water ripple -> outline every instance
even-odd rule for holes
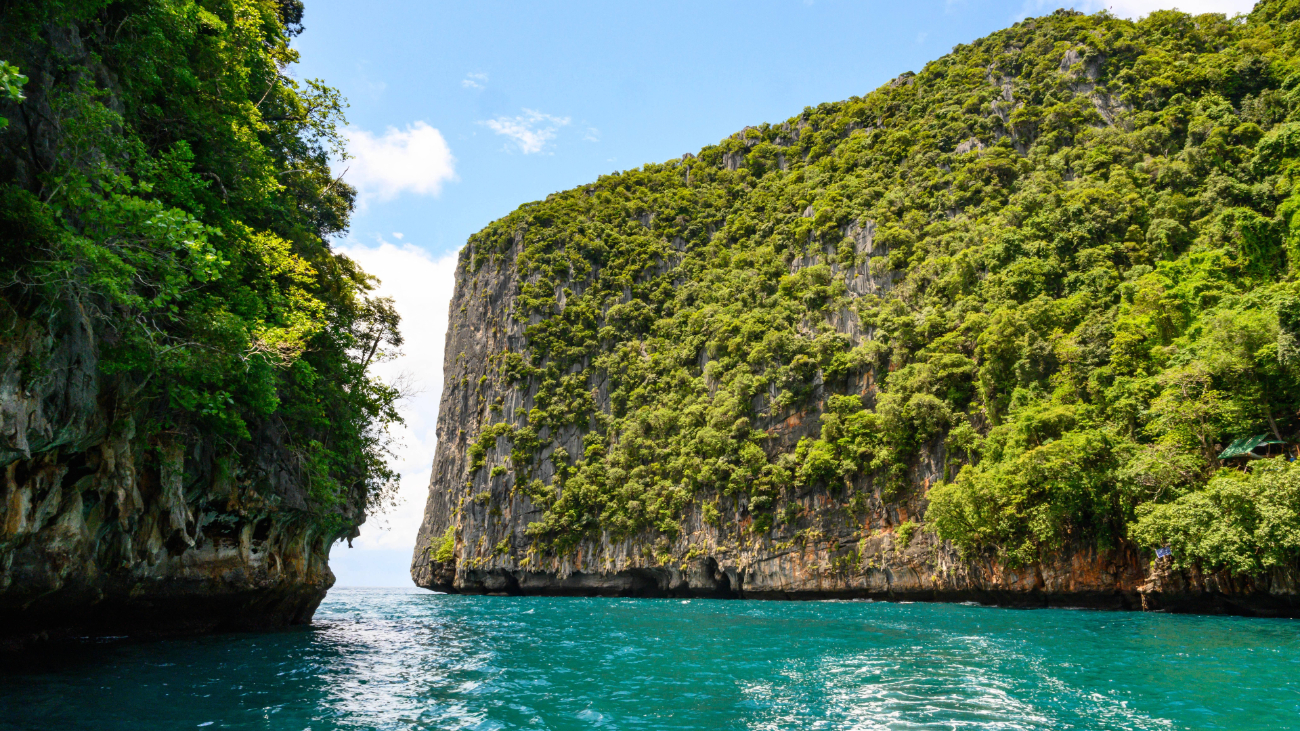
[[[812,603],[463,597],[402,590],[336,590],[327,598],[311,630],[135,644],[96,645],[7,666],[0,681],[0,729],[256,729],[260,731],[431,729],[744,729],[780,731],[799,729],[1285,729],[1300,725],[1300,622],[1045,610],[1016,612],[975,606],[841,602]]]

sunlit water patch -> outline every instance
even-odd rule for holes
[[[778,602],[460,597],[409,590],[342,590],[331,591],[311,629],[132,644],[99,644],[23,658],[0,671],[0,729],[257,729],[261,730],[402,729],[1278,729],[1300,728],[1300,621],[1050,610],[1022,611],[969,606],[854,602]]]

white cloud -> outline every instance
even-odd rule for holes
[[[457,251],[437,258],[409,243],[399,245],[382,240],[372,247],[350,242],[337,248],[381,280],[378,295],[392,297],[402,319],[401,326],[405,341],[400,358],[375,366],[375,373],[389,383],[404,376],[418,393],[402,402],[400,410],[407,423],[394,434],[401,442],[392,465],[402,476],[397,505],[376,516],[371,516],[361,528],[361,536],[353,542],[353,551],[396,549],[412,551],[425,504],[436,442],[436,423],[442,387],[443,359],[450,301],[454,290]]]
[[[1254,0],[1083,0],[1074,5],[1080,10],[1087,12],[1106,10],[1117,16],[1136,20],[1147,15],[1156,10],[1176,9],[1191,14],[1222,13],[1230,17],[1239,13],[1249,13],[1254,5]],[[1059,0],[1026,0],[1019,18],[1049,12],[1059,6]]]
[[[600,131],[596,128],[587,126],[583,139],[592,142],[600,142]]]
[[[391,199],[404,192],[436,196],[440,193],[443,182],[455,179],[455,161],[445,140],[439,130],[422,121],[416,121],[403,131],[390,127],[381,138],[357,127],[350,127],[344,132],[352,159],[343,164],[346,169],[345,180],[357,187],[363,202],[369,197],[385,200]]]
[[[465,78],[460,82],[464,88],[477,89],[484,89],[489,78],[487,73],[467,73]]]
[[[554,139],[559,128],[569,124],[571,120],[567,117],[558,117],[525,108],[522,115],[514,117],[500,117],[482,122],[496,133],[513,139],[524,154],[530,154],[540,152],[550,140]]]

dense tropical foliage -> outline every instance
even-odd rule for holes
[[[173,434],[209,444],[227,470],[253,477],[260,447],[286,448],[307,487],[309,507],[322,522],[352,520],[391,492],[394,475],[385,464],[385,425],[395,419],[393,389],[368,376],[368,365],[400,343],[392,303],[367,296],[374,282],[350,260],[331,251],[328,238],[346,229],[355,191],[330,172],[329,157],[343,153],[339,132],[345,105],[336,91],[318,82],[295,80],[288,71],[297,57],[289,42],[301,28],[300,0],[68,0],[5,4],[0,12],[0,90],[9,90],[0,169],[0,333],[12,344],[36,332],[62,339],[77,316],[87,316],[95,331],[100,372],[113,393],[115,415],[133,415],[138,436]],[[25,383],[47,378],[37,336],[38,349],[21,364]]]
[[[699,500],[704,520],[719,520],[718,502],[743,498],[760,534],[783,518],[783,502],[802,487],[828,486],[856,510],[864,492],[888,500],[921,488],[908,477],[923,452],[947,455],[943,481],[929,489],[924,526],[967,551],[993,551],[1021,563],[1071,543],[1176,545],[1181,559],[1248,571],[1299,557],[1295,481],[1288,468],[1232,472],[1216,456],[1232,438],[1264,433],[1291,440],[1300,428],[1300,188],[1300,2],[1268,0],[1242,18],[1157,11],[1139,22],[1059,11],[977,40],[861,98],[809,108],[785,123],[748,128],[698,155],[630,170],[522,207],[471,238],[471,269],[518,266],[516,318],[526,324],[527,347],[496,355],[494,377],[520,388],[536,385],[535,409],[512,415],[492,407],[470,452],[473,469],[511,470],[516,486],[544,510],[529,532],[558,549],[597,533],[676,532],[686,507]],[[790,449],[775,449],[769,424],[796,413],[819,413],[821,432]],[[569,427],[583,433],[581,454],[546,451],[554,435]],[[503,435],[514,445],[507,464],[488,465],[488,449]],[[541,480],[543,454],[556,476]],[[517,262],[505,255],[522,240]]]

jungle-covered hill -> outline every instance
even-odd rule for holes
[[[70,306],[88,314],[99,339],[99,372],[121,388],[119,410],[141,409],[146,431],[173,431],[220,443],[233,461],[268,419],[289,436],[322,517],[347,499],[377,499],[392,476],[384,463],[382,424],[394,418],[392,390],[368,378],[365,368],[383,339],[395,336],[396,315],[386,303],[366,297],[373,284],[351,261],[331,251],[328,240],[346,229],[356,192],[330,171],[328,156],[344,151],[338,131],[345,105],[338,92],[315,80],[294,80],[288,70],[298,57],[289,42],[299,30],[304,8],[299,0],[71,0],[64,2],[6,4],[0,24],[9,97],[0,172],[0,319],[7,337],[29,327],[59,334]],[[36,382],[43,378],[36,352],[21,377]]]
[[[335,89],[291,74],[304,9],[300,0],[55,0],[0,3],[0,395],[0,464],[7,474],[0,493],[0,640],[72,628],[77,632],[283,624],[308,620],[333,579],[325,564],[331,543],[354,534],[368,511],[391,495],[395,476],[386,464],[386,425],[396,419],[394,389],[369,376],[368,367],[400,342],[392,303],[372,297],[373,280],[328,243],[347,227],[356,193],[330,169],[330,155],[340,153],[344,103]]]
[[[1266,0],[1244,17],[1157,12],[1137,22],[1065,11],[1024,21],[965,46],[862,97],[810,108],[782,123],[750,127],[697,154],[620,173],[525,206],[473,236],[462,261],[467,274],[515,266],[513,309],[482,325],[495,333],[514,317],[527,337],[493,355],[476,388],[519,388],[531,405],[510,413],[495,399],[468,425],[468,485],[435,483],[435,490],[460,491],[463,509],[480,479],[506,479],[538,508],[526,531],[536,545],[558,552],[597,536],[676,535],[688,505],[717,522],[720,503],[744,496],[753,536],[801,518],[790,497],[811,485],[842,491],[847,511],[862,488],[883,500],[927,489],[924,520],[897,528],[933,532],[961,548],[1024,564],[1068,544],[1172,546],[1178,563],[1253,573],[1300,558],[1300,471],[1277,459],[1245,471],[1219,463],[1218,453],[1235,438],[1262,434],[1289,442],[1300,428],[1300,190],[1300,2]],[[917,455],[938,445],[945,456],[942,481],[925,487],[906,478]],[[769,425],[799,414],[816,416],[820,431],[782,448]],[[435,560],[453,559],[455,529],[436,527]],[[551,449],[566,428],[582,433],[580,450]],[[502,436],[512,451],[507,459],[491,459]],[[463,356],[448,351],[448,384]]]

